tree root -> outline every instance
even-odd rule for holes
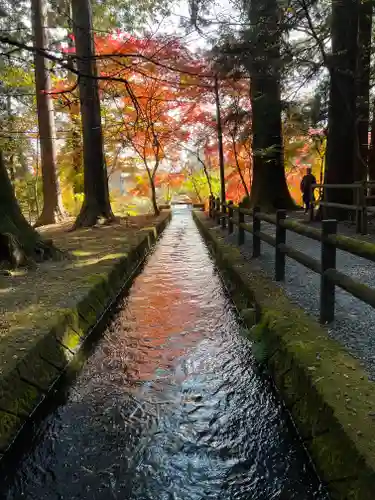
[[[31,253],[27,253],[22,245],[16,236],[10,233],[0,233],[0,261],[6,268],[15,269],[22,267],[34,268],[36,263],[42,262],[46,260],[60,260],[64,257],[64,253],[55,247],[52,240],[44,240],[40,239],[36,241]]]
[[[104,220],[105,223],[109,224],[117,220],[111,210],[101,210],[99,206],[94,206],[84,203],[80,212],[74,224],[72,229],[75,230],[79,228],[86,228],[95,226],[99,220]]]
[[[17,238],[10,233],[0,233],[0,261],[4,261],[10,264],[11,268],[17,268],[27,263],[27,258],[25,253]]]
[[[60,209],[56,209],[53,213],[48,213],[43,210],[41,214],[38,218],[34,225],[34,228],[36,228],[61,222],[63,222],[66,217],[66,213]]]

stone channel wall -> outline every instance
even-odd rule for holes
[[[225,242],[222,231],[204,213],[194,212],[194,218],[202,235],[208,244],[219,265],[235,290],[234,298],[249,329],[250,338],[261,347],[257,352],[262,352],[263,362],[267,364],[275,383],[323,482],[327,485],[332,499],[349,500],[373,500],[375,496],[375,386],[358,362],[337,342],[329,338],[327,330],[321,326],[303,310],[290,302],[280,287],[249,262],[245,261],[238,248]],[[255,305],[255,311],[249,308],[249,304]],[[236,296],[241,298],[237,304]]]
[[[85,341],[98,325],[105,314],[116,302],[121,292],[131,281],[138,267],[144,260],[150,249],[169,222],[172,213],[168,212],[162,214],[154,226],[142,230],[143,236],[139,238],[137,246],[133,247],[126,257],[119,258],[107,274],[93,275],[92,286],[86,295],[75,307],[65,311],[63,315],[57,315],[55,324],[36,346],[32,346],[12,369],[7,371],[2,368],[0,362],[0,459],[10,447],[25,424],[39,405],[46,397],[65,370],[72,365]]]

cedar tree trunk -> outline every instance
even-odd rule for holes
[[[43,196],[43,209],[41,214],[36,223],[37,226],[52,224],[63,218],[64,213],[56,166],[56,146],[54,113],[52,100],[49,94],[51,87],[50,76],[46,60],[41,54],[35,53],[34,61],[35,63],[35,77],[39,134],[40,138]],[[44,0],[31,0],[32,22],[35,45],[38,49],[45,49],[47,45],[47,39],[44,26],[46,17]]]
[[[99,95],[94,46],[92,31],[92,14],[90,0],[72,0],[72,7],[77,63],[77,68],[79,72],[79,84],[82,124],[84,173],[84,200],[83,205],[75,223],[75,227],[89,227],[95,225],[99,218],[109,221],[114,219],[110,204],[107,173],[104,154]]]
[[[251,1],[249,11],[250,22],[251,26],[249,43],[251,48],[248,60],[248,67],[251,77],[250,94],[252,109],[252,124],[253,136],[252,140],[253,150],[253,178],[251,189],[250,201],[252,206],[258,206],[265,210],[286,209],[294,209],[295,205],[291,197],[287,184],[285,174],[282,132],[280,74],[281,69],[280,42],[279,8],[277,0],[265,0],[261,2]]]
[[[354,172],[353,161],[355,157],[356,141],[356,83],[355,79],[357,54],[358,15],[357,0],[332,0],[332,19],[331,23],[332,45],[332,54],[330,64],[330,85],[328,119],[328,132],[326,162],[326,171],[325,182],[329,184],[351,184],[354,180]],[[347,189],[328,189],[326,199],[331,202],[349,204],[353,204],[353,190]],[[344,219],[348,217],[347,211],[340,209],[328,209],[327,214],[338,219]]]

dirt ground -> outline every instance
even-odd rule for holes
[[[72,220],[62,224],[41,228],[41,233],[54,241],[55,245],[66,253],[64,259],[59,261],[48,261],[40,264],[33,270],[20,270],[9,276],[0,276],[0,374],[5,367],[6,361],[15,360],[27,349],[49,330],[57,313],[71,307],[85,295],[97,274],[108,272],[119,258],[126,256],[130,249],[141,237],[142,229],[153,227],[156,220],[155,216],[145,215],[121,219],[110,225],[105,225],[91,229],[81,229],[71,233]]]

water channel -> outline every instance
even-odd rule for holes
[[[236,312],[188,209],[175,209],[172,221],[130,289],[119,305],[115,315],[73,385],[66,389],[61,403],[38,426],[28,451],[19,462],[16,470],[0,488],[0,499],[73,500],[275,500],[322,500],[327,498],[288,419],[269,382],[257,369],[252,355],[250,342],[242,336]]]

